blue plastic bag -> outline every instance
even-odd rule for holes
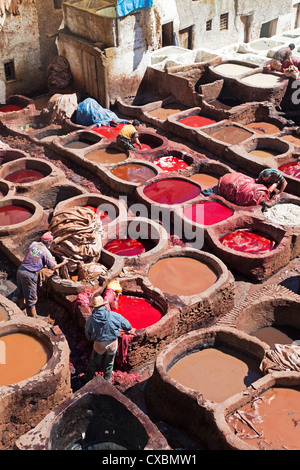
[[[87,98],[78,105],[76,119],[77,124],[85,126],[90,126],[96,124],[105,126],[109,126],[111,121],[115,121],[121,123],[126,123],[128,120],[121,119],[113,112],[109,110],[104,108],[95,100],[91,98]]]

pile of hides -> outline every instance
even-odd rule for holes
[[[61,123],[67,118],[71,118],[71,117],[77,108],[78,105],[76,92],[72,94],[56,94],[52,96],[48,102],[46,111],[44,112],[49,113],[51,121],[55,123]]]
[[[76,123],[80,125],[86,126],[90,126],[96,124],[105,126],[109,126],[112,121],[119,123],[126,123],[128,120],[121,119],[113,112],[109,110],[104,108],[95,100],[91,98],[87,98],[78,105],[76,119]]]
[[[300,372],[300,346],[293,344],[276,344],[267,350],[263,359],[260,365],[262,372],[266,373],[270,371],[291,371]]]
[[[56,213],[50,222],[49,229],[52,233],[54,240],[51,250],[55,256],[63,259],[68,258],[74,261],[75,266],[71,266],[67,265],[71,272],[75,267],[82,263],[96,263],[100,257],[102,246],[102,224],[100,218],[92,209],[76,206],[70,209],[64,209]],[[63,277],[68,277],[67,273],[64,273]]]
[[[61,90],[68,89],[72,82],[72,76],[69,63],[65,57],[61,56],[55,56],[52,60],[48,67],[47,72],[47,85],[49,90],[54,89]]]
[[[248,206],[259,205],[264,201],[268,201],[270,198],[270,194],[266,186],[256,183],[254,179],[241,173],[236,172],[226,174],[219,179],[217,191],[219,195],[223,197],[230,202],[240,206]]]

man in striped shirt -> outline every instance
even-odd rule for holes
[[[280,171],[277,169],[267,168],[260,172],[260,173],[256,181],[256,183],[265,185],[268,189],[272,198],[276,195],[280,195],[285,189],[287,185],[287,182]]]

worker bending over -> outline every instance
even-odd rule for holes
[[[256,183],[265,185],[268,189],[270,193],[271,197],[279,196],[285,189],[287,185],[287,182],[280,171],[277,169],[272,169],[268,168],[261,171],[256,181]]]

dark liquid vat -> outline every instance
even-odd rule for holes
[[[36,170],[28,169],[21,169],[23,170],[18,170],[10,174],[5,177],[5,180],[18,184],[30,183],[31,182],[37,181],[45,177],[45,175],[41,172]]]

